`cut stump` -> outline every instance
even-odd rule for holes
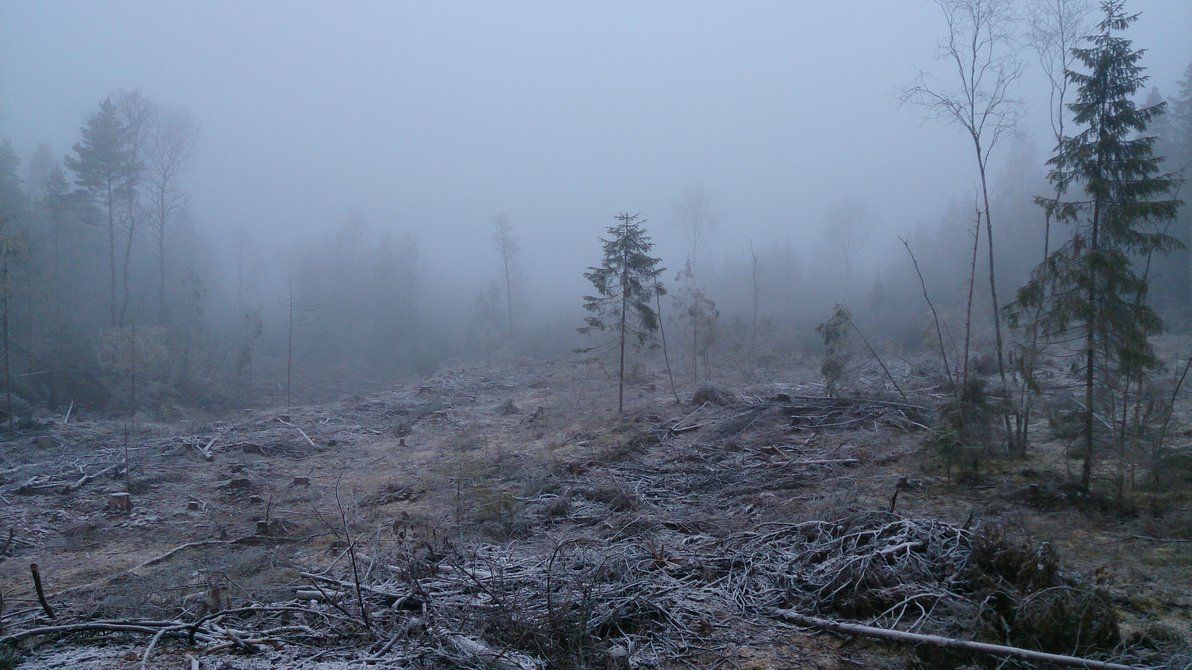
[[[130,494],[126,492],[114,492],[109,494],[107,505],[107,509],[113,511],[126,512],[131,512],[132,508],[132,503]]]

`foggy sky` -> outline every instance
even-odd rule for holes
[[[189,109],[201,125],[199,152],[186,181],[198,226],[217,234],[244,224],[271,249],[290,249],[296,239],[328,228],[355,206],[377,227],[416,233],[427,266],[453,269],[462,288],[487,279],[496,268],[488,243],[491,217],[504,211],[523,238],[527,276],[557,278],[578,288],[581,268],[599,260],[595,239],[619,209],[647,215],[672,269],[682,262],[672,223],[671,202],[690,183],[701,182],[722,215],[721,255],[755,240],[810,239],[818,235],[825,209],[840,197],[862,197],[887,234],[937,222],[949,199],[973,193],[972,149],[952,128],[922,118],[921,110],[896,106],[897,89],[913,82],[917,67],[931,68],[944,24],[934,3],[919,0],[719,3],[661,2],[364,3],[234,2],[44,2],[0,0],[0,138],[10,137],[25,156],[42,140],[65,155],[101,99],[121,89],[139,88],[155,102]],[[1192,4],[1186,0],[1132,0],[1128,8],[1143,14],[1128,36],[1150,51],[1144,60],[1154,85],[1170,94],[1192,54]],[[1045,86],[1035,67],[1021,85],[1029,104],[1023,130],[1040,162],[1048,153]]]

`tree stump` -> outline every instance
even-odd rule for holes
[[[126,512],[131,512],[132,508],[132,503],[130,494],[126,492],[114,492],[109,494],[109,498],[107,504],[107,509],[113,511]]]

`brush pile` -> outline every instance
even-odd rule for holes
[[[558,538],[551,547],[483,544],[456,548],[427,529],[401,529],[398,550],[357,567],[298,573],[293,600],[195,612],[171,619],[90,619],[80,611],[6,632],[0,647],[43,643],[65,637],[102,638],[140,636],[147,639],[140,661],[146,668],[163,640],[177,643],[173,650],[199,657],[218,657],[235,667],[313,656],[381,667],[499,667],[503,668],[672,667],[682,661],[701,665],[730,652],[734,635],[772,636],[788,629],[773,618],[782,609],[901,630],[972,637],[1049,651],[1094,656],[1112,651],[1121,642],[1113,610],[1098,592],[1060,576],[1057,558],[1046,544],[1033,548],[1008,541],[997,526],[972,531],[937,521],[909,519],[892,514],[859,511],[834,520],[761,525],[720,538],[696,533],[669,545],[632,530],[610,539]]]

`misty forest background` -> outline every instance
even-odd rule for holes
[[[247,221],[230,237],[213,235],[187,185],[203,139],[203,119],[132,89],[114,92],[87,110],[63,109],[62,115],[86,118],[73,147],[42,145],[22,156],[10,141],[0,142],[0,195],[6,388],[12,392],[18,417],[35,407],[53,411],[138,411],[157,419],[175,418],[188,408],[220,409],[318,400],[402,376],[426,374],[449,361],[513,356],[566,357],[590,341],[575,331],[582,322],[581,290],[563,295],[541,270],[554,260],[527,257],[520,221],[499,211],[471,224],[491,253],[434,266],[421,260],[419,237],[399,225],[350,209],[314,235],[263,236]],[[858,194],[837,199],[826,211],[797,213],[789,225],[817,233],[741,240],[746,224],[720,205],[716,192],[695,184],[674,194],[671,211],[640,212],[666,270],[660,278],[669,293],[659,301],[676,378],[685,385],[786,367],[820,355],[824,344],[816,328],[839,303],[848,305],[858,328],[891,355],[934,350],[936,334],[919,279],[905,248],[873,233],[891,219],[882,202]],[[1055,141],[1006,133],[988,158],[998,289],[1007,304],[1043,258],[1044,212],[1034,199],[1052,193],[1045,162]],[[939,203],[939,218],[901,232],[916,257],[954,355],[963,327],[975,225],[985,208],[972,190]],[[1192,161],[1192,68],[1190,64],[1182,81],[1170,91],[1151,87],[1141,105],[1167,104],[1147,129],[1166,170],[1180,171]],[[1186,247],[1154,258],[1148,299],[1172,331],[1186,332],[1192,324],[1192,257]],[[557,225],[589,229],[591,265],[600,259],[599,237],[621,209],[637,215],[631,202],[608,202],[608,209]],[[993,334],[988,286],[979,283],[974,298],[974,352],[991,352]],[[1039,67],[1030,18],[1019,17],[1015,67]],[[1184,207],[1168,231],[1186,244],[1192,240],[1192,208]],[[488,278],[462,290],[454,279],[463,265],[487,267]],[[1028,80],[1014,76],[1007,110],[1021,98],[1046,99],[1055,92],[1020,90]],[[1052,221],[1052,249],[1063,243],[1071,227]],[[652,350],[634,359],[636,365],[658,366],[662,354]],[[989,261],[982,245],[975,276],[987,277]],[[579,279],[586,267],[568,268]]]

